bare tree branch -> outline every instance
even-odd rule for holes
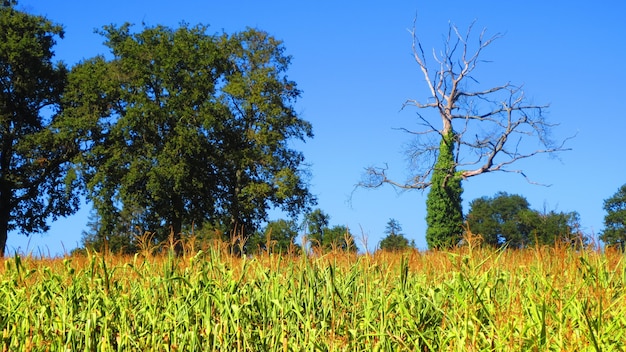
[[[455,134],[455,168],[449,172],[458,172],[464,179],[491,172],[505,172],[521,174],[528,182],[535,184],[521,170],[509,168],[515,162],[542,154],[553,154],[569,150],[565,145],[572,137],[567,138],[560,143],[550,141],[549,132],[555,125],[547,122],[544,115],[549,105],[536,105],[528,102],[521,86],[516,86],[508,82],[494,87],[481,88],[472,75],[479,64],[485,62],[481,57],[485,49],[502,36],[499,32],[488,38],[485,30],[481,31],[475,42],[471,44],[474,22],[470,24],[466,33],[462,34],[455,25],[450,24],[443,50],[438,54],[433,50],[433,65],[428,61],[421,42],[416,33],[415,22],[411,31],[413,55],[427,85],[430,95],[426,101],[412,99],[405,101],[402,107],[413,106],[421,110],[435,110],[440,118],[442,128],[437,128],[432,120],[418,113],[418,125],[426,128],[422,131],[398,128],[415,136],[416,140],[407,152],[414,174],[404,183],[391,180],[386,174],[387,168],[367,168],[360,187],[373,188],[386,184],[402,189],[424,189],[430,186],[430,177],[433,172],[438,154],[440,138],[450,132]],[[538,148],[529,148],[533,144],[539,144]],[[424,137],[439,135],[429,140]]]

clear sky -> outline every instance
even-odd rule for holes
[[[313,123],[315,138],[295,145],[304,152],[312,174],[311,191],[318,196],[319,207],[331,216],[330,225],[347,225],[358,239],[366,237],[370,251],[382,239],[387,221],[391,218],[398,220],[407,238],[414,239],[419,248],[425,248],[425,193],[418,191],[399,192],[389,186],[374,190],[359,189],[352,193],[366,166],[389,166],[389,174],[401,181],[407,177],[407,163],[403,151],[412,137],[396,128],[417,129],[416,109],[400,109],[407,99],[425,100],[428,92],[418,67],[412,58],[410,30],[415,20],[416,30],[426,49],[441,47],[450,21],[463,30],[474,20],[476,30],[486,28],[488,34],[505,34],[484,52],[483,58],[492,62],[481,65],[476,77],[483,84],[523,83],[527,96],[536,104],[550,103],[549,121],[560,124],[552,130],[554,140],[578,134],[567,146],[573,149],[556,159],[540,156],[520,164],[528,177],[551,187],[532,185],[519,175],[503,173],[479,176],[464,182],[464,212],[470,200],[502,191],[525,196],[534,210],[578,211],[584,232],[597,236],[602,229],[603,200],[614,194],[626,181],[626,118],[622,104],[626,103],[626,2],[622,0],[588,1],[445,1],[271,1],[131,0],[88,1],[70,0],[19,0],[18,8],[33,14],[43,15],[64,26],[66,35],[55,47],[56,57],[70,65],[108,51],[94,30],[108,24],[134,23],[139,31],[142,23],[175,27],[182,22],[209,25],[212,31],[232,33],[250,27],[259,28],[284,41],[287,53],[293,57],[289,75],[304,92],[296,107],[301,117]],[[8,253],[31,251],[35,254],[56,255],[77,247],[91,207],[87,203],[77,215],[54,222],[49,233],[27,237],[9,233]],[[434,124],[439,122],[439,116],[429,114]]]

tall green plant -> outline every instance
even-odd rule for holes
[[[449,247],[455,244],[461,239],[463,218],[462,209],[462,194],[461,177],[456,171],[453,152],[455,135],[451,129],[447,134],[442,135],[438,158],[434,168],[431,180],[432,184],[426,201],[427,211],[426,219],[427,223],[426,240],[429,248],[444,248]]]

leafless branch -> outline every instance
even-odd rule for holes
[[[485,49],[502,36],[498,33],[488,37],[485,30],[481,31],[475,42],[471,43],[474,23],[470,24],[466,33],[462,34],[455,25],[450,23],[442,52],[432,51],[432,62],[428,60],[421,41],[417,36],[414,23],[413,29],[409,31],[412,36],[413,58],[418,65],[431,95],[425,100],[410,99],[404,102],[403,107],[412,106],[422,110],[435,110],[441,119],[441,128],[436,127],[434,122],[418,112],[418,123],[424,130],[399,129],[414,135],[416,139],[407,152],[414,174],[407,182],[402,183],[391,180],[386,174],[387,168],[366,168],[365,179],[359,186],[370,188],[388,184],[400,189],[424,189],[430,186],[430,180],[438,154],[440,137],[452,131],[455,135],[455,169],[465,178],[496,171],[521,174],[529,182],[535,184],[521,170],[509,168],[515,162],[542,154],[553,154],[569,150],[565,145],[572,137],[566,139],[560,143],[550,141],[549,132],[555,125],[547,122],[544,115],[549,105],[537,105],[529,103],[521,86],[516,86],[508,82],[494,87],[481,88],[472,75],[479,64],[485,62],[482,58]],[[533,143],[538,143],[539,147],[534,149],[529,147]],[[439,137],[428,140],[426,136],[430,135]]]

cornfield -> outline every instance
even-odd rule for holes
[[[518,251],[489,249],[469,246],[448,252],[441,251],[362,254],[337,253],[296,256],[265,255],[252,258],[230,256],[222,250],[207,249],[179,256],[168,254],[129,257],[96,253],[59,259],[47,259],[15,256],[4,260],[0,273],[0,321],[2,351],[524,351],[528,350],[581,351],[618,351],[626,349],[626,267],[621,253],[551,247],[534,248]]]

